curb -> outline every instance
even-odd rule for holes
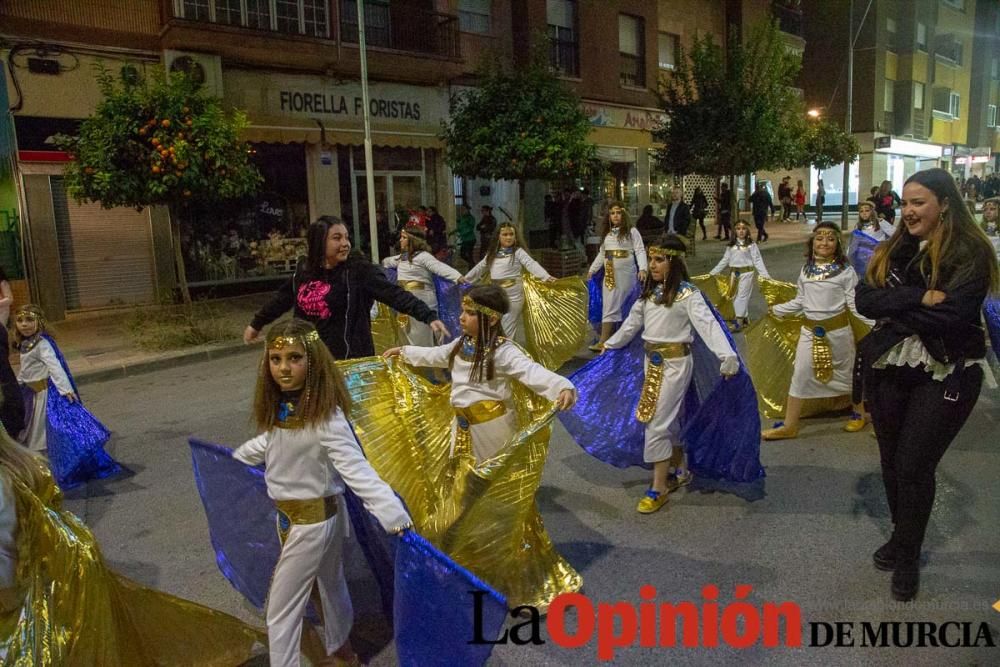
[[[186,365],[233,356],[243,352],[252,351],[259,354],[259,345],[247,345],[241,341],[229,343],[219,344],[199,349],[175,351],[162,356],[112,367],[74,373],[74,379],[78,385],[100,382],[108,380],[124,378],[177,366]]]

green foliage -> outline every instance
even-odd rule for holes
[[[162,68],[153,69],[152,74],[133,83],[125,82],[100,65],[97,70],[97,80],[104,97],[93,115],[83,121],[78,136],[57,136],[57,144],[73,157],[65,170],[67,190],[75,199],[97,201],[104,207],[164,205],[180,209],[191,203],[209,203],[238,198],[252,194],[263,179],[249,160],[251,148],[238,135],[249,124],[246,116],[239,111],[227,112],[218,98],[207,95],[183,73],[172,73],[168,78]]]
[[[661,169],[672,173],[739,174],[803,165],[808,152],[804,146],[807,130],[804,105],[794,88],[800,63],[798,58],[790,53],[776,24],[765,22],[755,27],[744,43],[733,34],[726,49],[716,44],[710,33],[696,39],[689,52],[682,52],[676,71],[662,81],[658,95],[667,120],[653,132],[654,140],[666,146],[655,155]]]
[[[441,136],[446,145],[445,160],[455,174],[465,177],[516,180],[532,179],[555,180],[572,177],[596,166],[595,147],[586,140],[591,128],[576,96],[562,84],[549,68],[541,50],[537,49],[526,67],[514,69],[506,67],[497,59],[484,64],[479,70],[479,87],[458,94],[452,98],[450,119],[443,123]]]
[[[800,160],[800,164],[811,164],[821,171],[845,162],[852,163],[857,159],[860,149],[858,142],[837,125],[827,120],[822,120],[809,123],[803,142],[803,154]]]

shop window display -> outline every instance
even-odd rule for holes
[[[189,284],[196,286],[275,278],[294,272],[298,258],[306,254],[305,234],[309,221],[306,167],[304,149],[301,144],[253,144],[254,162],[265,179],[254,198],[189,211],[182,225],[182,247]]]

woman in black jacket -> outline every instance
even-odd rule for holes
[[[876,568],[893,571],[891,593],[896,600],[913,600],[919,588],[919,557],[934,498],[936,466],[974,408],[986,373],[984,332],[981,326],[981,310],[987,293],[998,288],[998,268],[991,244],[972,217],[950,175],[940,168],[917,172],[906,181],[902,199],[902,221],[891,238],[877,247],[866,271],[866,280],[855,289],[858,312],[877,321],[875,328],[859,343],[855,381],[855,400],[862,391],[872,415],[879,446],[882,475],[894,527],[890,540],[873,554]]]
[[[373,356],[375,352],[371,331],[370,313],[373,302],[377,301],[428,324],[436,336],[446,336],[450,334],[435,312],[411,294],[387,279],[381,269],[363,257],[350,254],[351,246],[346,225],[336,216],[323,216],[310,226],[307,234],[308,254],[295,273],[258,312],[244,332],[244,342],[249,343],[257,339],[261,329],[294,307],[294,316],[312,322],[316,327],[321,338],[336,359],[349,359]]]
[[[703,236],[702,240],[707,240],[707,234],[705,224],[705,218],[707,214],[709,204],[705,195],[700,187],[696,187],[693,194],[691,204],[691,217],[698,222]]]

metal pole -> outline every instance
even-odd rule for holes
[[[379,259],[377,222],[375,205],[373,157],[370,122],[370,114],[367,67],[365,27],[365,13],[364,0],[357,0],[359,32],[359,43],[363,110],[365,167],[371,254],[373,262],[378,263]]]
[[[847,76],[846,109],[845,132],[850,136],[852,132],[853,77],[854,30],[853,25],[853,0],[849,0],[848,43]],[[848,230],[848,217],[850,182],[850,163],[845,160],[843,167],[842,209],[841,230]]]

